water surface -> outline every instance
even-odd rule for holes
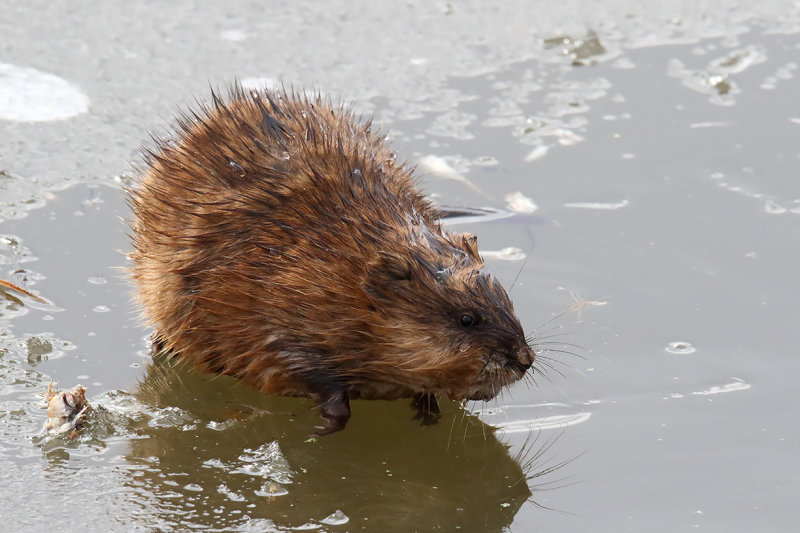
[[[53,302],[48,306],[6,291],[0,292],[0,473],[5,521],[24,531],[59,529],[318,531],[710,531],[793,530],[799,476],[795,335],[800,209],[799,7],[796,3],[666,2],[656,8],[629,2],[561,2],[546,9],[528,2],[378,5],[356,9],[333,4],[261,8],[237,1],[215,6],[70,2],[0,7],[0,143],[0,276]],[[237,77],[249,84],[295,83],[353,101],[357,112],[373,113],[404,159],[418,162],[424,188],[442,204],[494,208],[511,216],[456,221],[453,229],[477,233],[489,269],[508,287],[526,331],[536,332],[545,372],[488,403],[445,404],[441,424],[423,429],[411,420],[407,402],[355,402],[347,430],[321,439],[306,438],[318,417],[311,401],[262,396],[228,378],[217,378],[151,359],[125,275],[127,210],[122,191],[149,131],[165,135],[173,111]],[[73,440],[42,438],[44,392],[51,379],[64,389],[82,382],[97,409],[90,427]]]

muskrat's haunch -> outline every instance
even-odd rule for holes
[[[496,280],[483,273],[475,235],[444,232],[437,219],[438,213],[416,188],[411,170],[396,162],[383,137],[371,132],[370,123],[357,123],[347,109],[285,91],[248,91],[234,86],[226,102],[213,94],[213,105],[180,116],[178,137],[148,152],[146,164],[128,198],[132,208],[133,276],[146,317],[156,329],[156,343],[207,371],[232,375],[265,392],[315,398],[326,421],[323,433],[342,429],[350,416],[349,400],[412,397],[423,421],[435,420],[438,414],[437,396],[485,401],[525,374],[535,360],[506,292]]]

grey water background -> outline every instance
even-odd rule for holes
[[[0,517],[16,531],[64,530],[415,531],[794,531],[800,482],[796,387],[800,217],[800,5],[796,2],[661,2],[657,7],[633,2],[451,2],[265,4],[234,0],[223,3],[4,2],[0,16],[0,276],[54,302],[52,308],[4,290],[0,297]],[[308,401],[265,397],[236,383],[151,361],[125,276],[126,210],[122,192],[147,134],[166,135],[173,112],[236,78],[249,86],[282,83],[314,88],[348,101],[387,131],[400,156],[418,164],[425,189],[441,204],[491,207],[513,214],[505,219],[463,221],[452,229],[476,232],[489,269],[508,286],[525,329],[537,334],[552,369],[489,403],[445,404],[442,423],[430,429],[414,424],[406,402],[356,402],[347,430],[313,442],[305,438],[318,417]],[[44,393],[51,379],[64,388],[83,383],[97,412],[90,428],[74,440],[41,437]]]

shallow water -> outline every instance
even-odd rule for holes
[[[713,531],[793,531],[799,484],[796,333],[800,229],[800,82],[800,4],[789,2],[662,3],[657,9],[628,2],[560,2],[545,12],[530,3],[404,4],[398,7],[286,6],[265,13],[242,1],[202,9],[189,2],[132,5],[116,2],[0,6],[0,276],[53,302],[49,306],[0,288],[0,489],[4,521],[18,530],[152,530],[187,529],[281,531],[293,528],[321,531],[674,531],[696,528]],[[319,439],[306,438],[318,418],[311,401],[261,396],[234,381],[151,360],[125,277],[126,213],[122,190],[149,130],[163,133],[174,110],[236,77],[248,84],[299,83],[345,98],[387,130],[401,157],[418,162],[425,188],[440,204],[495,208],[505,216],[454,220],[454,229],[477,233],[489,268],[508,287],[527,332],[536,331],[545,372],[489,403],[445,404],[441,423],[424,429],[411,420],[407,402],[355,402],[347,430]],[[44,394],[51,379],[64,389],[82,382],[95,409],[90,426],[73,439],[42,437]]]

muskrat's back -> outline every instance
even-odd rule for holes
[[[381,136],[372,133],[369,123],[357,123],[346,109],[284,92],[247,92],[234,87],[227,102],[214,95],[213,105],[179,117],[179,136],[148,153],[147,164],[129,198],[133,213],[133,275],[147,319],[156,327],[158,344],[208,371],[234,375],[265,392],[315,397],[327,421],[326,432],[342,428],[349,415],[349,398],[388,399],[413,396],[422,415],[436,414],[436,395],[458,399],[491,399],[504,386],[522,377],[534,360],[507,294],[495,280],[479,271],[483,266],[474,236],[447,233],[439,226],[434,209],[416,187],[410,170],[398,163]]]

